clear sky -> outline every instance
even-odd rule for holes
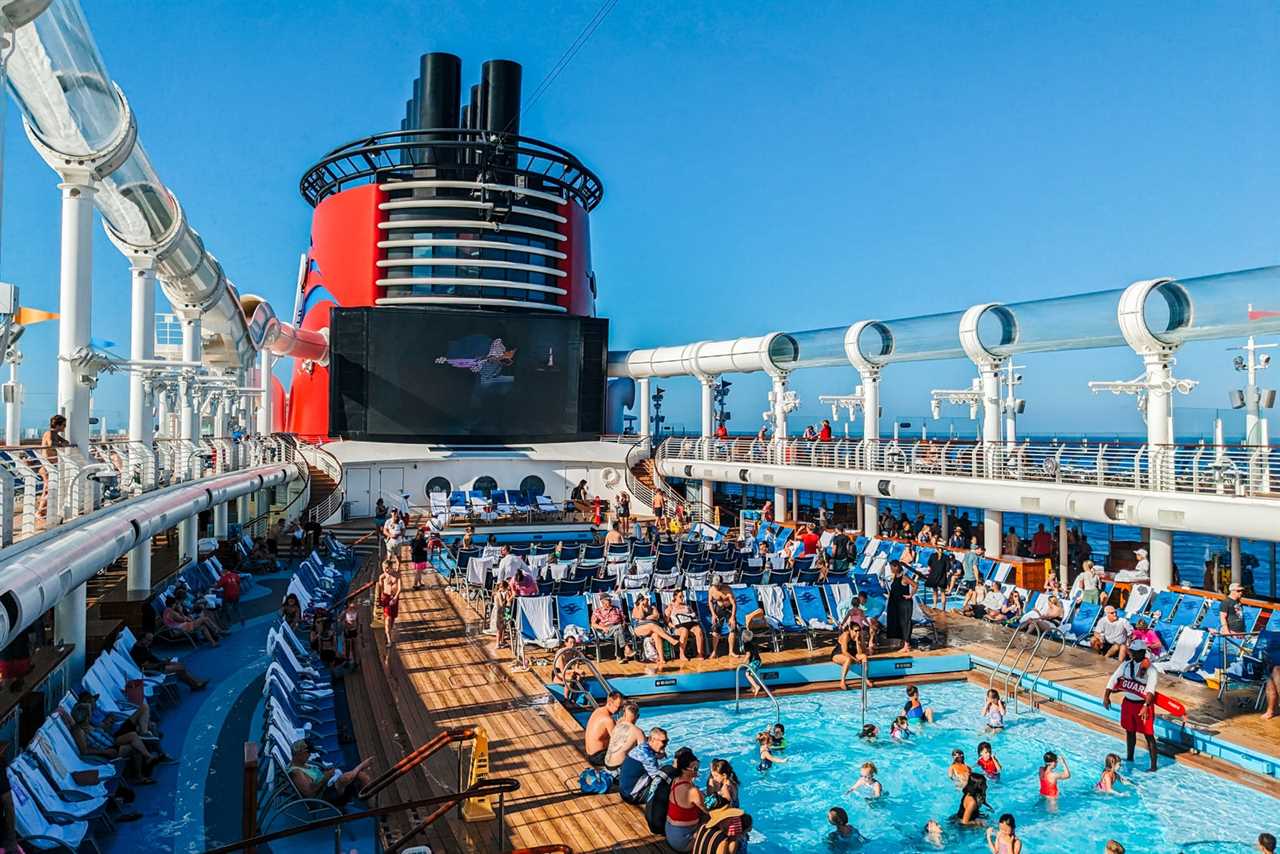
[[[523,121],[523,132],[566,146],[602,175],[607,193],[592,219],[592,247],[613,349],[799,329],[1121,286],[1141,277],[1198,275],[1280,263],[1280,7],[1273,3],[704,3],[623,1]],[[130,96],[149,155],[237,286],[290,310],[299,252],[308,244],[310,210],[296,191],[301,172],[325,151],[359,135],[397,128],[419,53],[442,49],[462,55],[467,82],[489,57],[520,60],[529,93],[599,7],[594,2],[181,2],[94,0],[85,9],[110,72]],[[10,106],[6,131],[2,278],[20,284],[26,305],[57,309],[58,202],[54,175],[33,153]],[[1087,379],[1129,379],[1140,371],[1136,356],[1117,350],[1026,358],[1027,430],[1116,432],[1142,429],[1131,400],[1089,395]],[[958,362],[893,367],[885,373],[885,416],[927,414],[929,388],[967,385],[973,368]],[[128,269],[98,229],[93,334],[128,342]],[[1234,377],[1224,342],[1187,347],[1176,372],[1203,381],[1202,388],[1179,406],[1222,407]],[[29,425],[46,417],[53,403],[55,326],[46,323],[25,337]],[[820,417],[817,395],[852,389],[853,371],[809,371],[796,378],[804,417]],[[765,406],[762,378],[735,378],[732,429],[755,430]],[[696,424],[694,382],[669,381],[672,421]],[[99,406],[118,427],[125,414],[125,382],[104,380]]]

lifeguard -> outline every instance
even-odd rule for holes
[[[1121,722],[1126,734],[1127,760],[1133,762],[1137,734],[1142,733],[1145,737],[1150,759],[1150,771],[1154,772],[1157,767],[1156,741],[1154,735],[1154,707],[1156,699],[1157,671],[1153,666],[1144,667],[1146,655],[1146,643],[1140,640],[1133,640],[1129,646],[1129,658],[1121,663],[1113,674],[1104,693],[1103,702],[1104,708],[1110,708],[1112,692],[1122,693]]]

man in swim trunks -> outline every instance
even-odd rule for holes
[[[614,716],[620,711],[623,701],[621,693],[615,690],[609,694],[604,704],[596,708],[589,717],[585,731],[585,748],[588,764],[599,769],[604,767],[605,756],[615,724]]]
[[[1121,722],[1126,734],[1127,760],[1133,762],[1137,734],[1142,733],[1146,741],[1150,760],[1150,771],[1154,772],[1157,767],[1156,741],[1154,735],[1154,709],[1158,676],[1155,666],[1143,667],[1146,654],[1146,643],[1140,640],[1135,640],[1130,643],[1128,660],[1123,660],[1112,676],[1104,693],[1103,702],[1104,708],[1111,708],[1111,695],[1116,692],[1122,693]]]

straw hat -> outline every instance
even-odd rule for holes
[[[746,814],[742,809],[734,807],[721,807],[710,812],[706,826],[711,827],[729,819],[742,817]]]

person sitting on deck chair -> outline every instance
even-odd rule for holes
[[[355,797],[358,791],[369,784],[371,778],[367,770],[373,759],[369,758],[362,761],[351,770],[344,772],[336,768],[323,769],[310,762],[310,747],[306,740],[297,740],[292,745],[291,763],[287,772],[298,791],[303,797],[323,800],[340,809]]]
[[[162,660],[155,655],[152,649],[154,634],[147,632],[136,640],[129,654],[139,668],[145,673],[159,673],[172,674],[193,690],[203,689],[207,684],[207,680],[198,679],[191,674],[183,663],[176,660]]]
[[[1124,662],[1128,656],[1127,646],[1133,631],[1131,624],[1125,619],[1119,616],[1115,606],[1107,605],[1104,609],[1104,616],[1096,625],[1090,641],[1092,649],[1104,657],[1115,657]]]
[[[218,639],[220,632],[209,613],[205,613],[194,619],[182,610],[175,596],[168,596],[165,601],[166,606],[162,614],[162,621],[167,628],[198,637],[202,637],[215,647],[219,645]]]

